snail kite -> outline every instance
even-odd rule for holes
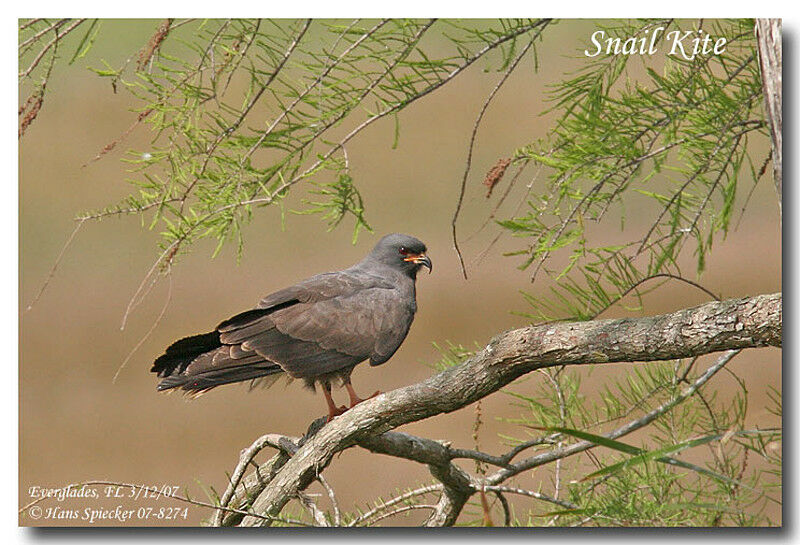
[[[351,385],[350,376],[355,366],[368,359],[373,367],[386,362],[400,346],[408,332],[416,311],[415,282],[417,273],[422,266],[433,269],[424,244],[416,238],[401,234],[391,234],[382,238],[362,261],[343,271],[320,274],[264,297],[256,308],[239,314],[219,324],[214,331],[185,338],[173,343],[154,363],[152,369],[161,379],[157,387],[159,391],[179,389],[190,395],[199,395],[219,385],[244,381],[257,381],[271,384],[281,375],[303,380],[313,390],[316,382],[322,386],[329,412],[329,420],[345,411],[345,407],[336,406],[331,395],[331,383],[338,379],[348,391],[351,407],[361,401]]]

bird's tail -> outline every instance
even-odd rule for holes
[[[271,385],[284,371],[279,365],[265,360],[256,354],[236,360],[222,358],[218,360],[214,357],[223,346],[220,340],[218,331],[184,338],[170,345],[162,356],[156,359],[151,370],[162,378],[157,387],[157,391],[167,391],[179,388],[191,397],[195,397],[217,386],[236,382],[251,381]],[[210,365],[203,365],[203,360],[208,361]]]
[[[196,397],[215,387],[231,383],[251,381],[251,388],[256,385],[263,386],[270,386],[283,374],[283,370],[278,365],[264,362],[263,365],[229,368],[207,371],[194,375],[172,375],[161,380],[157,387],[157,391],[166,391],[179,388],[190,397]]]
[[[196,357],[221,347],[219,332],[213,331],[209,333],[191,336],[178,340],[167,348],[164,354],[155,360],[150,371],[156,373],[158,377],[168,377],[184,372],[188,366]]]

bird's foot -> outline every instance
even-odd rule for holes
[[[375,397],[382,393],[379,389],[371,395],[366,398],[361,398],[355,395],[351,395],[350,400],[351,403],[349,408],[353,408],[356,405],[362,402]]]
[[[326,423],[331,421],[337,416],[341,415],[348,410],[348,407],[342,406],[331,406],[329,409],[329,414],[328,414]]]

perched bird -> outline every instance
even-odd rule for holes
[[[386,362],[397,350],[407,335],[416,311],[415,275],[423,265],[432,271],[432,262],[426,255],[426,246],[416,238],[401,234],[391,234],[383,237],[362,261],[343,271],[320,274],[264,297],[256,308],[241,313],[219,324],[214,331],[185,338],[174,343],[155,361],[151,370],[162,379],[156,388],[161,391],[179,388],[189,395],[199,395],[219,385],[251,380],[271,383],[282,375],[304,380],[306,385],[314,391],[316,382],[321,385],[327,403],[329,420],[348,409],[335,405],[331,393],[331,384],[338,379],[348,391],[351,407],[362,401],[351,386],[350,377],[355,366],[368,359],[373,367]]]

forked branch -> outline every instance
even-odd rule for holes
[[[253,499],[249,510],[261,516],[247,516],[239,523],[244,526],[264,525],[279,514],[289,500],[295,498],[321,474],[336,453],[355,445],[361,445],[376,452],[391,450],[392,454],[426,463],[434,476],[444,485],[440,503],[433,512],[440,517],[427,523],[434,525],[452,524],[463,504],[477,485],[472,478],[453,464],[446,445],[402,434],[384,434],[397,426],[457,410],[490,394],[530,371],[551,366],[655,361],[692,357],[720,351],[769,346],[780,347],[782,343],[782,298],[781,293],[715,302],[654,317],[536,325],[506,332],[496,337],[482,350],[462,364],[444,371],[420,383],[395,390],[364,402],[324,426],[299,444],[296,453],[271,466],[274,472]]]

